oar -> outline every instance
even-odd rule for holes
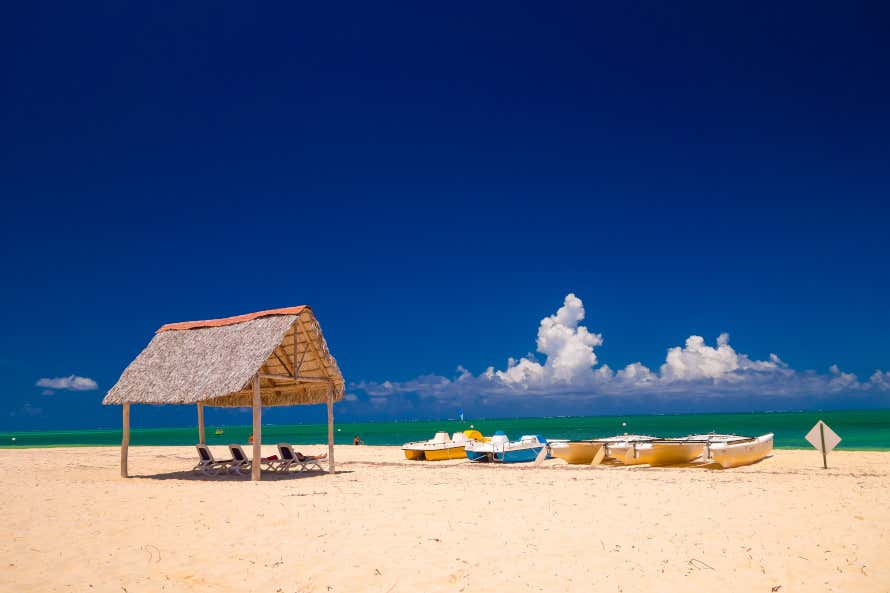
[[[598,465],[602,462],[605,457],[606,450],[605,452],[606,447],[603,444],[599,449],[594,455],[590,464],[592,466]]]

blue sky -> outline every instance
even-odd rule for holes
[[[887,7],[877,2],[823,8],[801,3],[759,7],[702,3],[620,6],[513,4],[483,6],[339,5],[331,13],[320,7],[182,6],[31,4],[6,7],[2,25],[4,93],[0,93],[0,171],[2,271],[0,357],[0,428],[116,427],[119,411],[97,403],[161,324],[305,303],[312,305],[351,388],[351,399],[337,406],[340,419],[451,417],[459,405],[470,415],[492,415],[886,406],[890,371],[890,302],[888,210],[890,191],[890,49]],[[571,359],[569,375],[553,375],[537,342],[541,320],[556,314],[570,293],[583,302],[584,317],[561,325],[584,365],[556,350],[550,366]],[[189,424],[194,410],[147,408],[133,415],[136,425]],[[523,381],[491,384],[484,371],[509,371],[508,356],[533,366]],[[677,377],[660,369],[676,346],[703,375]],[[270,421],[320,421],[323,410],[310,407],[272,412]],[[621,385],[617,374],[637,361],[655,375],[647,384]],[[777,367],[744,368],[717,340],[726,331],[733,354]],[[216,412],[211,421],[247,420],[242,412]],[[704,349],[682,350],[690,336],[702,336]],[[580,326],[602,339],[577,339]]]

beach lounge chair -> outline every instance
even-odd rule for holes
[[[226,471],[233,459],[220,460],[216,460],[207,445],[199,444],[195,446],[199,455],[199,463],[192,469],[194,471],[210,475],[221,473]]]
[[[232,457],[232,461],[229,465],[228,470],[241,476],[242,470],[246,471],[250,469],[251,465],[251,460],[247,457],[240,444],[229,444],[228,446]]]
[[[318,459],[306,457],[293,450],[292,445],[285,443],[280,443],[277,445],[281,459],[274,471],[280,471],[287,472],[293,467],[298,468],[298,471],[311,471],[313,468],[319,471],[323,471]]]
[[[230,444],[229,448],[232,455],[233,459],[229,466],[229,470],[239,475],[244,471],[250,470],[252,462],[247,456],[240,444]],[[276,471],[276,467],[280,460],[276,457],[270,458],[261,458],[261,469]]]

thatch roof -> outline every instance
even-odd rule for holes
[[[262,404],[268,406],[325,403],[332,388],[335,402],[343,398],[344,380],[335,360],[330,354],[311,308],[304,306],[272,310],[223,319],[169,324],[161,327],[148,345],[125,370],[119,380],[105,396],[102,404],[191,404],[202,402],[208,406],[237,407],[252,405],[254,375],[260,373]]]

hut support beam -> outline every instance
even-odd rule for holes
[[[296,320],[292,327],[293,327],[293,376],[296,378],[299,372],[302,363],[302,359],[298,362],[297,358],[298,352],[298,332],[299,322]]]
[[[328,391],[327,407],[328,427],[328,473],[335,473],[334,452],[334,431],[333,408],[333,394],[334,388],[332,384]]]
[[[128,449],[130,437],[130,403],[124,403],[122,407],[122,432],[121,455],[121,477],[126,478],[128,477]]]
[[[260,378],[258,373],[253,380],[253,439],[253,453],[251,467],[251,480],[256,481],[261,480],[261,461],[262,457],[261,448],[262,443],[261,426],[262,403],[261,399]]]
[[[203,402],[197,402],[198,430],[199,444],[206,444],[206,438],[204,416],[204,406]]]
[[[295,376],[295,373],[291,371],[286,361],[279,355],[276,349],[273,354],[285,371],[288,376]],[[285,359],[287,357],[285,352]]]

